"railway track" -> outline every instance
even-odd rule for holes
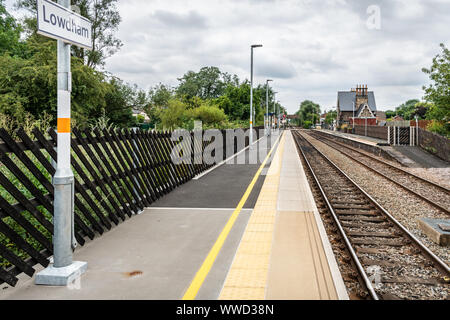
[[[438,209],[447,215],[450,215],[450,190],[440,185],[413,174],[395,166],[383,160],[377,158],[355,148],[334,140],[333,138],[317,132],[307,133],[317,139],[351,159],[357,162],[366,168],[392,182],[403,189]]]
[[[315,195],[320,194],[320,199],[315,199],[320,206],[319,212],[327,211],[332,218],[333,227],[339,235],[358,273],[361,285],[372,299],[435,299],[439,300],[448,299],[450,270],[447,264],[437,257],[414,236],[330,160],[303,137],[301,131],[293,131],[298,150],[314,182],[311,186]]]

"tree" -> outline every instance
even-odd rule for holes
[[[209,105],[208,103],[204,103],[199,107],[194,109],[188,110],[188,116],[193,119],[201,121],[208,126],[220,125],[223,122],[227,120],[227,118],[223,110],[215,106]]]
[[[170,99],[173,98],[174,93],[172,88],[161,83],[159,83],[159,84],[150,89],[149,94],[150,105],[153,107],[160,108],[166,108]]]
[[[105,104],[104,109],[105,113],[110,119],[112,123],[118,126],[123,127],[127,127],[133,125],[134,119],[132,113],[132,109],[135,105],[136,87],[131,86],[123,83],[123,81],[114,77],[110,79],[110,80],[107,86],[107,90],[105,96]],[[90,118],[94,118],[92,114]]]
[[[20,35],[22,31],[22,27],[16,21],[7,11],[4,4],[4,0],[0,0],[0,56],[7,52],[12,55],[20,54],[23,48],[23,44],[20,40]]]
[[[181,82],[176,91],[178,96],[188,100],[194,97],[199,97],[202,99],[212,99],[217,98],[223,95],[228,84],[233,83],[232,78],[229,74],[221,72],[218,67],[202,67],[199,72],[188,71],[183,77],[178,79]]]
[[[297,112],[296,114],[298,115],[299,119],[299,125],[301,126],[308,127],[317,123],[320,119],[320,105],[308,100],[306,100],[301,103],[300,108]],[[309,126],[305,125],[310,124]]]
[[[396,113],[404,119],[406,120],[410,120],[414,119],[414,115],[415,109],[416,104],[420,102],[418,99],[411,99],[402,104],[398,107],[396,109]]]
[[[329,112],[326,115],[325,119],[325,123],[329,124],[327,125],[332,125],[333,123],[337,118],[337,111],[334,110]]]
[[[233,85],[228,85],[223,96],[218,98],[214,100],[214,103],[224,110],[225,114],[232,120],[249,119],[250,113],[250,84],[246,81],[241,84],[237,86]]]
[[[413,111],[412,117],[415,118],[415,116],[419,116],[417,117],[422,120],[426,118],[426,115],[429,111],[434,106],[432,103],[426,102],[418,102],[414,107],[414,113]]]
[[[6,55],[0,56],[0,112],[10,116],[19,123],[29,114],[38,119],[44,114],[56,115],[57,99],[56,41],[42,41],[42,38],[32,34],[26,42],[27,49],[30,54],[29,58]],[[85,65],[81,59],[72,56],[71,62],[72,76],[72,116],[75,124],[81,127],[86,127],[91,120],[101,117],[105,112],[114,125],[123,126],[129,125],[132,118],[131,108],[135,100],[136,93],[134,88],[124,84],[119,80],[114,78],[108,81],[105,74]]]
[[[450,121],[450,50],[443,44],[439,44],[442,49],[442,53],[433,58],[432,66],[428,69],[423,67],[422,71],[427,74],[428,74],[432,82],[428,87],[422,87],[425,91],[425,99],[433,103],[434,104],[427,113],[427,118],[446,121]]]
[[[161,115],[162,126],[166,129],[172,130],[183,126],[183,123],[187,122],[186,116],[185,111],[186,113],[186,105],[182,101],[175,99],[171,99],[168,101],[168,105],[166,109],[162,110]]]
[[[396,112],[391,110],[387,110],[385,113],[386,115],[386,119],[390,119],[396,116]]]
[[[95,68],[104,66],[106,59],[118,51],[122,47],[122,42],[114,36],[121,21],[121,18],[116,6],[117,0],[71,0],[72,6],[77,6],[81,15],[89,19],[92,23],[92,40],[93,50],[86,50],[72,45],[73,54],[82,60],[88,66]],[[28,25],[29,31],[32,35],[36,30],[36,20],[35,15],[37,10],[36,6],[37,2],[34,0],[17,0],[16,7],[26,9],[33,13],[33,17],[27,18],[26,24]]]

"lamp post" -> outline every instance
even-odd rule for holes
[[[279,92],[273,92],[274,96],[273,100],[274,98],[274,102],[273,113],[275,117],[276,109],[276,94]]]
[[[415,115],[416,127],[416,135],[414,143],[414,145],[420,146],[419,141],[419,116],[417,115]]]
[[[262,47],[262,45],[251,45],[251,91],[250,96],[251,94],[250,101],[250,128],[249,143],[250,149],[252,148],[253,140],[253,49],[255,48]]]
[[[279,101],[277,101],[277,129],[279,133],[280,125],[280,114]]]
[[[266,82],[266,114],[265,121],[266,135],[269,136],[270,136],[271,131],[269,125],[269,118],[268,107],[269,103],[268,101],[269,85],[268,87],[269,82],[274,81],[270,79],[267,79]]]
[[[353,119],[352,124],[352,132],[354,135],[355,131],[354,133],[355,122],[354,124],[355,118],[355,102],[352,102],[353,106],[353,116],[352,121]]]

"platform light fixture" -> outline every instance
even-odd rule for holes
[[[252,148],[253,140],[253,49],[256,48],[263,47],[263,45],[259,44],[255,45],[251,45],[251,88],[250,107],[250,128],[249,143],[250,149]]]
[[[269,113],[268,109],[269,103],[268,99],[269,87],[269,82],[273,82],[273,80],[271,79],[267,79],[266,82],[266,112],[265,123],[266,135],[269,136],[271,132],[269,124]]]

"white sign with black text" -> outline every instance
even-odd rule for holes
[[[38,34],[39,34],[81,47],[88,49],[92,49],[92,25],[89,20],[54,2],[47,0],[37,0],[37,9]]]

